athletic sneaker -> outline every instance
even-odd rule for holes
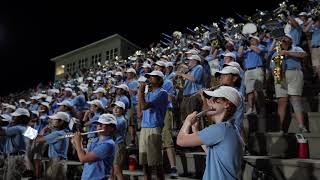
[[[174,166],[173,168],[171,168],[170,178],[173,179],[177,179],[178,177],[177,170]]]

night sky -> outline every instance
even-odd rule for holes
[[[121,4],[110,4],[108,0],[104,3],[99,3],[92,1],[86,1],[89,3],[81,3],[74,1],[73,4],[58,3],[53,1],[50,3],[41,1],[37,2],[3,3],[0,8],[0,58],[1,68],[0,75],[1,89],[0,94],[4,95],[8,93],[22,90],[34,86],[40,82],[47,82],[53,79],[54,75],[54,64],[48,60],[53,57],[101,39],[113,34],[118,33],[141,47],[147,47],[150,43],[160,40],[162,31],[169,34],[176,30],[186,31],[186,27],[194,28],[202,23],[207,24],[211,23],[218,17],[235,16],[234,11],[243,14],[251,14],[256,8],[261,9],[269,9],[277,6],[280,0],[257,1],[248,8],[249,0],[235,1],[225,0],[217,4],[217,0],[211,5],[198,3],[192,4],[181,1],[179,5],[163,1],[159,2],[153,1],[153,5],[150,4],[148,8],[142,7],[142,3],[121,3],[130,6],[132,10],[125,10],[121,8]]]

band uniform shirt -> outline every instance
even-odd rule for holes
[[[27,129],[27,127],[22,125],[16,125],[12,126],[8,126],[7,128],[2,128],[5,132],[6,137],[5,142],[4,149],[3,149],[5,154],[16,153],[21,152],[25,152],[26,150],[26,137],[23,136],[23,134]]]
[[[126,83],[129,88],[129,89],[134,90],[138,90],[139,86],[139,82],[137,80],[133,80],[131,81]],[[131,101],[131,102],[133,105],[137,105],[138,103],[138,101],[137,94],[135,95],[130,95]]]
[[[164,89],[160,88],[159,88],[154,91],[155,92],[152,91],[148,92],[145,96],[145,100],[147,103],[151,103],[151,107],[147,109],[143,110],[143,113],[141,125],[142,128],[150,128],[163,127],[164,123],[164,120],[167,109],[168,101],[168,94]]]
[[[96,112],[93,116],[93,117],[89,119],[89,123],[90,123],[89,127],[89,131],[96,131],[96,124],[101,114],[98,112]],[[97,135],[94,133],[90,134],[88,134],[87,137],[90,138],[95,138]]]
[[[115,143],[118,144],[123,143],[125,139],[126,135],[127,126],[127,122],[123,115],[122,116],[116,117],[117,121],[117,123],[116,128],[117,128],[115,136],[116,138]]]
[[[127,96],[123,95],[122,96],[118,96],[116,97],[116,101],[120,101],[124,103],[127,110],[130,106],[129,101],[129,100]]]
[[[44,137],[46,144],[50,145],[49,146],[48,153],[48,157],[51,158],[55,158],[60,157],[64,159],[67,159],[67,153],[69,144],[69,140],[70,139],[66,138],[62,140],[57,140],[58,137],[66,135],[67,129],[63,129],[65,130],[56,130],[45,136]]]
[[[202,76],[203,78],[203,67],[200,65],[196,65],[190,70],[192,71],[188,72],[188,75],[192,75],[194,77],[195,81],[196,82],[191,82],[191,81],[186,79],[184,83],[184,87],[183,94],[185,96],[189,96],[196,93],[199,90],[203,87]]]
[[[312,47],[316,47],[320,46],[320,29],[315,27],[314,25],[310,28],[309,32],[310,32],[312,33],[311,44]]]
[[[262,51],[260,53],[256,53],[256,52],[250,49],[245,51],[244,54],[244,65],[245,69],[258,67],[263,66],[263,59],[264,53],[268,52],[267,51],[266,47],[260,44],[256,47]]]
[[[218,180],[232,180],[237,178],[238,173],[241,168],[242,157],[243,153],[243,146],[239,136],[236,127],[232,123],[228,122],[222,122],[217,124],[211,125],[204,129],[199,132],[199,138],[207,147],[206,168],[203,176],[203,180],[209,180],[213,179]]]
[[[162,87],[168,94],[168,95],[173,96],[175,96],[175,91],[172,81],[170,80],[165,79]],[[173,108],[173,105],[171,101],[168,101],[168,108]]]
[[[114,158],[115,154],[115,144],[111,137],[106,137],[103,139],[99,139],[98,137],[94,139],[93,138],[92,144],[91,142],[89,146],[87,152],[91,152],[95,153],[98,158],[98,160],[93,162],[88,162],[84,164],[84,166],[81,180],[99,180],[104,179],[110,175],[110,172]]]

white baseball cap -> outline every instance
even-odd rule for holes
[[[121,84],[117,86],[114,87],[117,88],[122,89],[126,91],[129,91],[129,87],[125,84]]]
[[[102,124],[112,124],[117,125],[117,121],[115,116],[111,114],[102,114],[99,118],[97,122],[101,123]]]
[[[234,61],[233,61],[231,62],[230,62],[226,64],[224,64],[224,67],[229,66],[236,67],[240,72],[242,69],[239,63]]]
[[[62,101],[64,102],[58,103],[57,104],[57,105],[61,106],[64,105],[62,106],[72,107],[73,106],[71,102],[67,100]]]
[[[99,107],[100,108],[104,108],[100,100],[92,100],[94,101],[89,101],[88,104],[93,105],[95,105]]]
[[[224,54],[224,57],[233,57],[231,58],[236,59],[236,55],[235,54],[231,52],[228,52]]]
[[[285,37],[287,37],[291,39],[292,41],[293,39],[293,37],[289,34],[285,34]]]
[[[147,63],[145,63],[141,66],[144,68],[151,68],[151,65]]]
[[[2,121],[6,121],[9,122],[13,119],[12,118],[10,115],[6,114],[1,114],[0,117]]]
[[[168,62],[164,65],[167,67],[174,67],[173,63],[172,62]]]
[[[201,50],[210,51],[211,51],[211,47],[209,46],[205,46],[201,48]]]
[[[241,99],[238,91],[234,88],[227,86],[222,86],[217,89],[213,91],[204,91],[204,94],[211,97],[223,97],[227,99],[231,102],[237,107],[240,105],[240,101]]]
[[[201,62],[201,60],[200,56],[196,55],[193,55],[187,58],[190,60],[196,60]]]
[[[125,109],[125,104],[121,101],[117,101],[111,105],[115,105],[122,108],[124,111]]]
[[[100,87],[96,89],[93,93],[101,93],[105,94],[106,92],[106,90],[104,88]]]
[[[250,38],[253,38],[259,41],[260,41],[260,38],[257,36],[250,35]]]
[[[72,93],[73,90],[70,88],[65,88],[64,91],[67,91]]]
[[[11,109],[16,110],[16,106],[9,104],[8,104],[4,107],[7,108]]]
[[[167,64],[163,61],[158,61],[154,64],[160,66],[161,67],[165,67],[166,65]]]
[[[240,71],[235,67],[231,66],[228,66],[224,67],[221,71],[217,71],[215,74],[216,77],[221,75],[222,74],[227,74],[240,75]]]
[[[48,102],[43,102],[40,104],[48,108],[49,110],[50,108],[50,106]]]
[[[128,73],[132,73],[136,74],[136,70],[132,68],[130,68],[125,71]]]
[[[24,108],[19,108],[14,111],[16,112],[11,113],[11,116],[20,116],[24,115],[30,117],[30,114],[28,110]]]
[[[33,96],[29,98],[32,100],[38,100],[40,98],[37,96]]]
[[[196,55],[200,52],[196,51],[198,50],[192,49],[184,53],[189,54]]]
[[[164,74],[160,71],[153,71],[150,73],[145,74],[145,77],[149,78],[151,76],[158,76],[162,78],[164,77]]]
[[[20,98],[19,103],[26,103],[25,99],[21,99]]]
[[[116,76],[120,76],[123,77],[123,73],[119,71],[115,73]]]
[[[88,91],[88,87],[83,86],[79,86],[79,89],[83,92],[87,92]]]
[[[55,119],[55,120],[59,119],[65,121],[65,122],[69,122],[70,118],[69,114],[68,114],[65,112],[57,112],[57,113],[51,116],[48,117],[51,119]]]

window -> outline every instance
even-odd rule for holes
[[[110,58],[110,51],[106,51],[106,60],[109,60]]]

